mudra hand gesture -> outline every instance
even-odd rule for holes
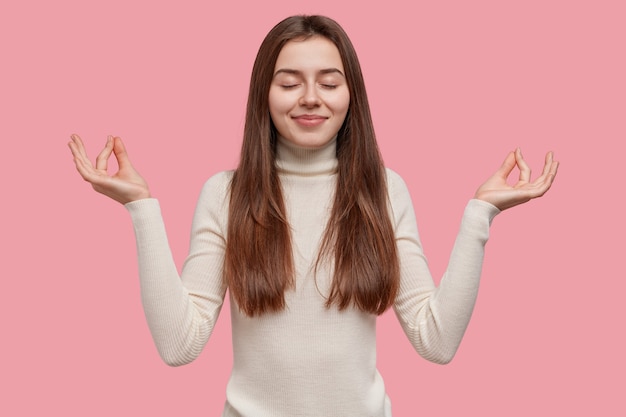
[[[105,146],[96,159],[95,168],[88,157],[83,143],[78,135],[72,135],[69,144],[77,170],[85,181],[89,182],[95,190],[123,204],[136,200],[151,197],[148,185],[131,164],[122,141],[119,137],[109,136]],[[114,154],[120,168],[114,175],[109,175],[107,171],[108,161],[112,153]]]
[[[523,158],[521,151],[518,147],[516,150],[509,153],[502,165],[488,180],[479,187],[475,194],[474,198],[489,202],[501,210],[507,209],[541,196],[546,193],[551,186],[556,175],[559,163],[553,160],[553,153],[549,151],[546,155],[542,175],[530,183],[531,170]],[[507,183],[507,179],[516,166],[518,167],[520,172],[518,182],[512,186]]]
[[[148,185],[131,164],[122,140],[118,137],[109,136],[105,146],[96,159],[95,168],[88,157],[83,143],[78,135],[72,135],[69,145],[72,152],[77,169],[84,180],[90,183],[95,190],[123,204],[140,199],[151,197]],[[542,174],[534,181],[530,183],[531,169],[523,159],[520,148],[508,154],[501,167],[484,183],[476,191],[474,198],[489,202],[501,210],[507,209],[541,196],[547,192],[555,178],[559,163],[553,160],[553,152],[547,153]],[[108,161],[112,153],[116,156],[119,168],[118,172],[110,176],[107,171]],[[520,172],[518,182],[512,186],[507,183],[507,179],[517,165]]]

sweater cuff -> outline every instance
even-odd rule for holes
[[[159,201],[155,198],[147,198],[145,199],[136,200],[125,204],[124,206],[130,213],[132,222],[136,229],[142,229],[153,224],[155,220],[162,218]]]
[[[465,215],[471,217],[486,218],[490,226],[495,217],[502,211],[492,204],[482,200],[476,199],[471,199],[468,203],[465,210]]]

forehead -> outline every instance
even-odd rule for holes
[[[292,69],[300,71],[317,71],[321,69],[325,69],[334,68],[344,72],[341,56],[338,49],[332,41],[320,36],[315,36],[304,39],[295,39],[286,43],[281,50],[277,59],[275,67],[275,71],[282,69]]]

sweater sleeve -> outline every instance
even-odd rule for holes
[[[180,276],[173,259],[159,205],[157,199],[144,199],[126,204],[132,220],[136,237],[141,295],[146,319],[159,354],[169,366],[178,366],[191,362],[198,356],[209,339],[222,306],[226,290],[222,272],[225,246],[229,173],[220,173],[208,180],[202,189],[193,218],[189,254],[183,266]]]
[[[489,228],[493,218],[500,212],[494,205],[475,199],[470,200],[465,209],[458,234],[450,256],[448,266],[437,288],[434,284],[420,240],[411,199],[404,181],[395,173],[388,171],[389,183],[389,190],[396,233],[396,239],[400,262],[401,283],[394,305],[395,312],[405,333],[413,346],[420,355],[430,361],[444,364],[450,362],[456,353],[469,322],[476,301],[484,253],[484,248],[489,236]]]

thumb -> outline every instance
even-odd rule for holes
[[[120,169],[127,168],[131,168],[132,166],[125,147],[120,137],[115,137],[114,140],[113,151],[117,160]]]
[[[510,174],[516,165],[515,152],[511,151],[507,156],[500,167],[496,172],[496,175],[503,178],[507,178]]]

